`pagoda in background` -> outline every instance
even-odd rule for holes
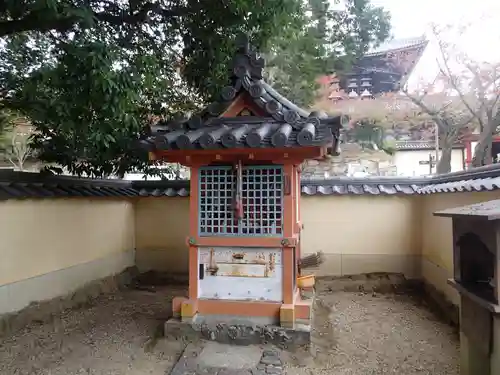
[[[398,92],[404,86],[428,44],[428,40],[423,36],[418,38],[400,39],[395,39],[385,43],[373,51],[366,54],[354,63],[350,71],[341,75],[332,74],[323,76],[318,79],[321,89],[322,95],[332,102],[345,99],[370,98],[378,94],[394,92]]]

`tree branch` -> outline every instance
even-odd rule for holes
[[[440,51],[446,71],[441,68],[440,69],[443,75],[447,77],[449,82],[454,90],[457,92],[462,102],[467,109],[473,116],[477,118],[478,122],[482,123],[482,119],[477,114],[469,104],[466,99],[464,94],[455,81],[455,78],[452,73],[448,63],[448,58],[445,53],[444,48],[440,41],[438,42]]]
[[[24,32],[29,31],[35,31],[46,32],[50,30],[55,30],[61,32],[69,31],[80,18],[75,16],[57,17],[49,19],[40,17],[39,12],[33,12],[22,18],[17,20],[1,21],[0,24],[0,37],[2,37]]]
[[[52,17],[48,17],[43,10],[32,12],[21,18],[13,20],[3,21],[0,22],[0,37],[7,36],[28,31],[37,31],[46,32],[52,30],[63,32],[67,31],[77,24],[81,26],[85,18],[81,15],[83,11],[79,8],[73,8],[74,12],[69,11],[65,15],[57,14]],[[89,5],[88,11],[93,20],[97,22],[105,22],[114,25],[128,24],[129,25],[135,25],[146,22],[149,14],[154,13],[166,18],[172,18],[179,14],[175,11],[166,9],[159,3],[148,2],[138,10],[134,12],[130,8],[130,12],[123,11],[119,14],[114,14],[108,11],[103,11],[97,12],[92,10]]]

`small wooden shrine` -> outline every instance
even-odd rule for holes
[[[156,125],[147,139],[142,140],[142,144],[150,153],[151,158],[179,163],[191,167],[190,202],[190,234],[186,242],[189,253],[189,296],[176,298],[173,304],[174,315],[179,315],[185,323],[213,316],[254,318],[266,324],[279,324],[290,329],[299,324],[310,325],[311,302],[302,301],[297,287],[300,253],[300,165],[306,159],[320,159],[337,150],[341,125],[341,117],[329,118],[317,112],[310,113],[294,105],[263,81],[264,60],[250,47],[247,36],[240,36],[236,41],[237,49],[231,68],[230,85],[221,90],[220,99],[184,121],[173,121]]]
[[[434,213],[435,216],[452,217],[453,237],[453,263],[454,267],[453,278],[448,280],[449,284],[456,289],[460,296],[460,330],[461,374],[466,375],[487,375],[500,374],[500,228],[500,199],[466,206],[448,209]]]

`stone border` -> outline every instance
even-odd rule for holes
[[[310,343],[310,331],[295,330],[271,325],[252,325],[217,323],[215,324],[200,324],[183,322],[179,319],[173,318],[166,321],[164,327],[165,337],[173,337],[177,339],[186,339],[191,341],[203,339],[227,344],[240,345],[247,345],[270,344],[282,348],[298,347]]]
[[[420,280],[406,279],[403,273],[399,273],[373,272],[353,275],[333,276],[323,276],[317,277],[318,282],[316,286],[317,293],[325,292],[329,293],[342,291],[347,292],[361,292],[368,293],[395,294],[412,293],[420,290]],[[328,285],[322,284],[322,281],[328,282]]]
[[[449,324],[454,327],[458,328],[460,324],[460,315],[459,306],[455,305],[446,297],[445,293],[439,290],[433,285],[423,280],[422,285],[423,293],[426,301],[429,305],[431,309]]]
[[[325,276],[317,278],[318,282],[316,287],[318,293],[350,292],[390,294],[405,294],[418,297],[434,313],[445,322],[454,327],[459,327],[459,307],[451,302],[444,293],[439,290],[433,285],[421,279],[406,279],[403,274],[395,273],[369,273],[363,274],[345,276],[331,277]],[[328,285],[322,285],[321,280],[327,281]]]
[[[98,280],[92,281],[70,293],[64,296],[43,301],[33,302],[22,310],[16,312],[0,315],[0,337],[19,330],[32,323],[45,323],[51,321],[56,315],[61,313],[65,310],[75,309],[88,306],[97,298],[101,295],[110,294],[114,293],[130,284],[138,272],[135,266],[127,268],[119,274],[109,276]]]

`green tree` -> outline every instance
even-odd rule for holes
[[[33,140],[33,146],[43,161],[61,165],[73,173],[93,176],[122,175],[130,169],[144,170],[149,167],[147,156],[135,152],[134,143],[145,130],[154,116],[169,116],[194,109],[215,94],[220,86],[226,83],[225,63],[232,54],[232,41],[238,32],[248,32],[256,44],[261,45],[272,35],[296,25],[290,22],[301,13],[301,2],[297,0],[281,0],[263,1],[259,4],[249,0],[226,1],[225,6],[217,7],[208,1],[189,0],[185,1],[149,0],[122,1],[118,0],[52,0],[32,0],[28,1],[0,1],[0,36],[3,42],[0,59],[0,105],[20,112],[32,122],[36,130]]]
[[[247,32],[256,48],[266,51],[279,39],[283,42],[280,48],[285,48],[285,39],[298,34],[311,23],[301,0],[226,0],[221,8],[206,0],[169,1],[165,0],[22,0],[18,1],[0,1],[0,35],[2,39],[0,61],[0,107],[15,110],[28,118],[35,128],[32,145],[42,161],[60,165],[75,174],[96,176],[121,175],[132,169],[154,172],[145,155],[139,154],[134,147],[135,142],[148,128],[153,118],[194,110],[217,94],[221,86],[227,84],[227,64],[233,53],[233,41],[238,32]],[[333,41],[325,54],[318,45],[328,38],[336,38],[347,56],[353,48],[345,40],[368,40],[357,23],[346,17],[345,32],[349,37],[337,39],[338,29],[328,24],[329,36],[314,39],[314,45],[322,59],[336,54]],[[307,74],[310,65],[302,64],[308,83],[312,76]],[[354,37],[349,25],[360,31],[361,37]],[[356,5],[369,2],[353,0]],[[335,17],[329,15],[329,22],[335,21]],[[294,72],[293,80],[302,74]]]
[[[310,106],[314,100],[318,87],[316,81],[317,77],[329,71],[341,72],[349,69],[354,60],[367,52],[370,47],[376,46],[388,38],[390,30],[390,16],[383,8],[373,6],[369,0],[348,0],[344,2],[344,8],[334,8],[334,2],[327,0],[308,0],[302,22],[304,27],[291,29],[289,33],[279,35],[270,40],[271,45],[266,55],[268,68],[266,78],[275,88],[289,99],[304,107]]]
[[[11,112],[6,110],[2,110],[4,111],[0,111],[0,144],[3,144],[8,134],[12,128],[13,118],[14,118]]]

